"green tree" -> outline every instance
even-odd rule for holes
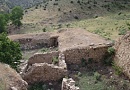
[[[0,14],[0,33],[5,32],[7,24],[6,18],[5,18],[4,14]]]
[[[23,18],[23,14],[24,16],[22,8],[18,6],[17,6],[13,8],[11,12],[10,19],[12,21],[12,25],[13,24],[19,27],[20,26],[22,25],[21,21]]]
[[[0,34],[0,62],[2,62],[8,64],[13,68],[17,68],[18,63],[19,65],[19,61],[22,57],[22,56],[19,43],[11,41],[7,36],[5,33],[1,33],[3,34]]]

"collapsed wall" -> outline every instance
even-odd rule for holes
[[[122,71],[130,78],[130,32],[120,38],[118,42],[117,42],[115,46],[116,52],[114,60],[116,65],[120,67],[121,69],[122,67]]]
[[[62,85],[62,89],[60,90],[80,90],[79,87],[78,88],[75,84],[75,81],[71,78],[68,79],[64,78],[63,77]]]

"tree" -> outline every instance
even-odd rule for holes
[[[19,21],[23,19],[23,14],[24,16],[22,8],[18,6],[17,6],[13,8],[11,12],[10,19],[12,21],[12,25],[13,24],[19,27],[20,26],[22,25],[21,21]]]
[[[8,64],[13,68],[17,68],[18,63],[19,65],[19,61],[22,57],[22,56],[19,43],[11,41],[7,36],[5,33],[1,33],[3,34],[0,34],[0,62],[2,62]]]
[[[7,24],[7,21],[4,15],[5,14],[0,14],[0,33],[5,32]]]

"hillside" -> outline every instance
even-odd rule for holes
[[[56,30],[62,28],[82,28],[94,33],[98,34],[108,39],[116,39],[120,36],[119,34],[127,31],[129,27],[128,28],[127,23],[130,23],[130,15],[129,11],[130,9],[129,4],[130,6],[130,1],[128,0],[117,0],[119,1],[111,0],[97,0],[99,1],[91,0],[51,0],[46,2],[38,4],[31,8],[25,10],[25,14],[23,20],[22,19],[23,25],[20,29],[16,29],[11,27],[10,30],[11,34],[15,34],[32,33],[39,33],[45,31],[51,31]]]
[[[8,11],[15,6],[20,6],[24,9],[29,8],[33,6],[46,1],[47,0],[1,0],[0,2],[0,6],[1,10],[0,11]]]

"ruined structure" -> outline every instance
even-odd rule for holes
[[[79,87],[75,86],[75,81],[71,78],[68,79],[64,78],[63,77],[62,86],[62,90],[80,90]]]
[[[37,53],[30,57],[26,66],[22,72],[22,76],[24,80],[25,80],[29,83],[43,82],[56,81],[57,81],[67,76],[67,69],[69,65],[69,67],[72,65],[80,65],[82,62],[83,59],[86,63],[90,61],[90,60],[94,62],[99,62],[103,59],[105,54],[106,54],[108,47],[111,47],[113,44],[109,41],[107,41],[99,36],[88,32],[84,30],[78,29],[63,29],[53,33],[33,34],[34,35],[31,34],[18,36],[10,36],[10,37],[12,40],[20,42],[22,50],[23,49],[35,49],[41,47],[58,47],[58,51],[49,52],[45,53]],[[73,84],[71,83],[75,81],[68,79],[70,80],[67,80],[63,79],[63,85],[62,90],[74,90],[78,90],[80,89],[76,88],[74,82]],[[70,84],[72,84],[72,85],[73,89],[72,89],[71,88]],[[53,59],[57,57],[57,60],[55,60]],[[70,89],[68,89],[66,88],[70,88]]]
[[[57,40],[58,36],[54,35],[53,35],[50,33],[43,33],[41,34],[29,34],[15,35],[9,36],[10,39],[14,41],[19,42],[21,46],[21,49],[24,50],[36,49],[44,47],[50,47],[54,46],[57,47],[58,45],[57,41],[58,42]]]
[[[120,38],[118,42],[117,41],[115,47],[116,51],[115,58],[114,57],[115,64],[121,68],[122,68],[123,72],[130,78],[130,32],[128,32],[128,33]]]
[[[56,52],[43,53],[39,54],[35,54],[34,56],[30,57],[29,61],[28,59],[28,64],[24,70],[23,69],[22,75],[23,79],[27,81],[30,84],[41,82],[44,82],[57,81],[61,79],[66,76],[67,76],[67,67],[65,62],[66,61],[61,58],[64,57],[60,55],[58,51],[54,51]],[[57,61],[52,60],[54,59],[57,59]]]

